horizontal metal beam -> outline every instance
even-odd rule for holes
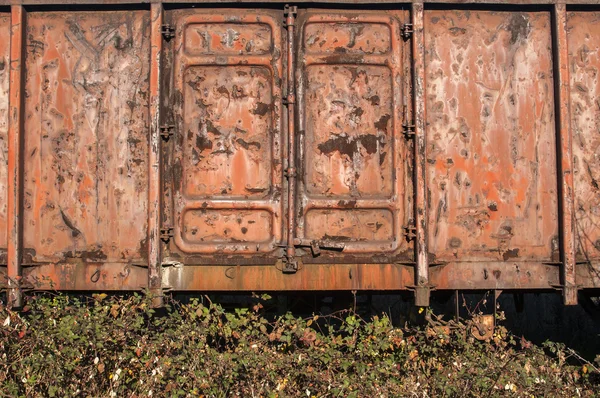
[[[171,3],[176,4],[205,4],[210,5],[221,4],[228,5],[226,4],[256,3],[251,0],[167,0],[160,1],[144,0],[140,1],[124,0],[106,0],[102,1],[98,0],[0,0],[0,6],[19,5],[100,5],[123,4],[143,4],[160,3],[167,4]],[[324,4],[337,4],[341,5],[366,4],[389,4],[396,9],[401,8],[403,4],[408,5],[412,3],[439,4],[454,4],[462,6],[467,5],[487,5],[491,4],[506,5],[538,5],[543,4],[552,5],[558,2],[555,0],[476,0],[467,2],[459,0],[441,0],[431,1],[413,0],[400,3],[393,0],[325,0],[318,2]],[[565,3],[568,5],[593,5],[600,4],[600,0],[572,0]],[[283,4],[288,2],[279,0],[263,0],[261,3]],[[314,4],[315,2],[311,0],[296,0],[294,4],[310,3]]]
[[[162,275],[162,289],[177,291],[221,291],[225,292],[276,291],[394,291],[414,289],[414,266],[399,264],[305,264],[294,274],[283,274],[278,266],[268,265],[229,266],[217,265],[184,265],[174,264],[163,264]],[[458,262],[430,267],[430,282],[435,290],[546,290],[560,286],[560,266],[534,262]],[[121,263],[80,263],[47,264],[23,268],[22,288],[36,290],[123,291],[142,290],[147,286],[148,271],[147,267]],[[579,289],[600,289],[600,264],[576,264],[577,280],[585,283]],[[7,287],[6,267],[0,267],[0,290]]]

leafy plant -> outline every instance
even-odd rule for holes
[[[151,306],[151,298],[145,295],[113,296],[97,294],[87,300],[61,294],[31,296],[22,312],[0,309],[0,396],[15,397],[45,396],[108,397],[166,396],[185,397],[261,396],[265,397],[310,396],[332,397],[389,396],[594,396],[600,388],[598,366],[583,359],[563,345],[548,342],[542,348],[513,336],[500,326],[490,341],[480,341],[472,338],[470,322],[449,322],[428,312],[426,326],[397,328],[385,315],[365,321],[350,309],[327,316],[297,317],[290,313],[272,318],[265,316],[263,305],[269,296],[256,297],[252,305],[230,311],[215,303],[193,299],[187,304],[170,301],[164,311],[156,312]]]

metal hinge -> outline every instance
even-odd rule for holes
[[[169,141],[170,138],[174,135],[174,131],[175,127],[174,125],[169,124],[167,125],[161,125],[159,129],[160,129],[160,134],[161,138],[165,141]]]
[[[404,136],[406,139],[410,139],[414,138],[415,134],[415,128],[414,124],[412,124],[404,123],[402,126],[402,132]]]
[[[410,23],[404,23],[401,28],[401,35],[404,40],[406,40],[410,39],[413,33],[413,25]]]
[[[284,172],[284,176],[288,179],[292,178],[296,178],[297,174],[296,168],[288,168],[290,167],[286,168]]]
[[[169,243],[170,239],[174,237],[173,227],[164,227],[160,229],[160,239],[165,243]]]
[[[416,227],[413,221],[409,224],[403,226],[403,234],[407,240],[407,241],[411,241],[415,239],[416,237]]]
[[[172,25],[168,24],[163,24],[161,27],[161,33],[163,37],[166,41],[168,41],[175,37],[175,29]]]

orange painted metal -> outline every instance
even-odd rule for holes
[[[401,37],[401,24],[409,17],[406,12],[329,11],[309,10],[299,15],[298,89],[300,172],[298,191],[299,199],[297,234],[300,240],[343,243],[343,250],[322,251],[316,262],[329,261],[347,263],[349,258],[372,262],[411,261],[412,255],[402,233],[402,226],[408,223],[410,188],[408,143],[402,133],[402,112],[397,112],[406,106],[404,87],[404,44]]]
[[[149,15],[141,11],[82,12],[30,12],[27,18],[27,40],[24,127],[27,132],[24,138],[24,262],[29,264],[77,261],[86,262],[145,262],[148,256],[147,221],[148,214],[149,110]]]
[[[414,37],[412,44],[413,58],[413,104],[415,137],[414,152],[415,209],[416,267],[415,303],[419,306],[429,306],[429,289],[431,288],[429,278],[429,244],[428,227],[429,205],[432,199],[427,197],[427,156],[428,150],[427,145],[428,139],[426,129],[427,112],[426,95],[425,37],[424,30],[425,18],[423,4],[413,3],[412,14],[413,33]]]
[[[560,200],[559,201],[559,213],[561,217],[561,245],[562,273],[563,297],[565,305],[577,305],[577,299],[576,272],[575,268],[576,248],[574,208],[573,163],[571,119],[569,64],[567,30],[567,19],[566,6],[562,4],[556,4],[553,9],[554,36],[556,83],[557,120],[559,139],[559,153],[560,159],[558,163]]]
[[[24,31],[24,11],[22,6],[11,6],[10,60],[9,107],[8,144],[8,173],[7,196],[7,235],[8,239],[7,262],[7,276],[8,280],[7,301],[9,307],[20,307],[22,303],[22,296],[20,286],[22,274],[23,212],[23,188],[22,184],[23,176],[23,127],[22,123],[23,111],[23,61],[24,51],[23,47]]]
[[[577,260],[580,266],[597,270],[600,269],[600,137],[600,106],[600,83],[596,71],[600,71],[600,12],[569,12],[567,23],[570,77],[571,118],[574,162],[573,171],[576,233],[577,239]],[[578,279],[576,284],[583,284],[587,281]]]
[[[296,162],[296,114],[295,110],[296,98],[295,78],[294,74],[295,60],[296,55],[294,50],[295,32],[295,20],[297,12],[296,7],[292,7],[286,6],[284,10],[285,20],[285,25],[287,32],[287,39],[286,48],[287,52],[286,75],[286,89],[287,125],[287,166],[285,170],[285,175],[287,179],[287,217],[286,230],[287,240],[285,259],[285,273],[291,273],[296,272],[298,268],[296,256],[295,228],[296,222],[295,212],[296,206],[296,181],[297,177]]]
[[[8,244],[7,229],[8,212],[7,205],[8,181],[8,139],[9,117],[9,93],[10,71],[11,16],[10,13],[0,13],[0,265],[6,266],[7,262],[7,248]]]
[[[148,245],[148,287],[155,298],[154,304],[158,307],[162,306],[162,291],[161,252],[162,244],[160,240],[160,228],[162,195],[161,156],[161,139],[160,135],[161,121],[161,75],[163,40],[161,31],[163,23],[163,12],[162,5],[154,3],[151,7],[151,28],[150,39],[151,43],[149,92],[150,98],[149,104],[150,108],[150,130],[148,160],[148,230],[147,235]]]
[[[73,8],[66,12],[34,7],[25,12],[17,1],[0,19],[0,288],[8,289],[10,305],[19,306],[23,289],[94,290],[152,290],[160,306],[163,290],[236,291],[415,290],[416,305],[428,305],[430,289],[563,289],[566,304],[576,303],[578,289],[600,288],[600,141],[598,134],[600,10],[570,9],[562,3],[538,10],[525,7],[432,6],[416,1],[406,10],[391,3],[388,10],[298,7],[297,19],[280,9],[188,8],[156,2],[138,9],[127,7]]]
[[[558,261],[559,242],[556,145],[550,12],[461,11],[426,11],[427,116],[428,160],[430,165],[428,175],[431,208],[429,216],[429,249],[438,261]]]
[[[216,13],[212,10],[194,11],[175,11],[172,16],[176,29],[174,44],[174,109],[176,129],[172,164],[169,168],[172,175],[173,195],[174,245],[170,246],[172,256],[188,256],[189,261],[214,261],[217,256],[242,256],[250,259],[265,256],[276,260],[273,254],[278,249],[283,237],[282,162],[282,107],[283,57],[281,12],[237,10],[223,10]]]

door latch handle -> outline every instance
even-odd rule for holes
[[[345,247],[345,244],[341,242],[337,242],[329,240],[312,240],[296,238],[294,241],[294,245],[297,247],[310,247],[313,257],[317,257],[321,254],[321,250],[343,251]]]

